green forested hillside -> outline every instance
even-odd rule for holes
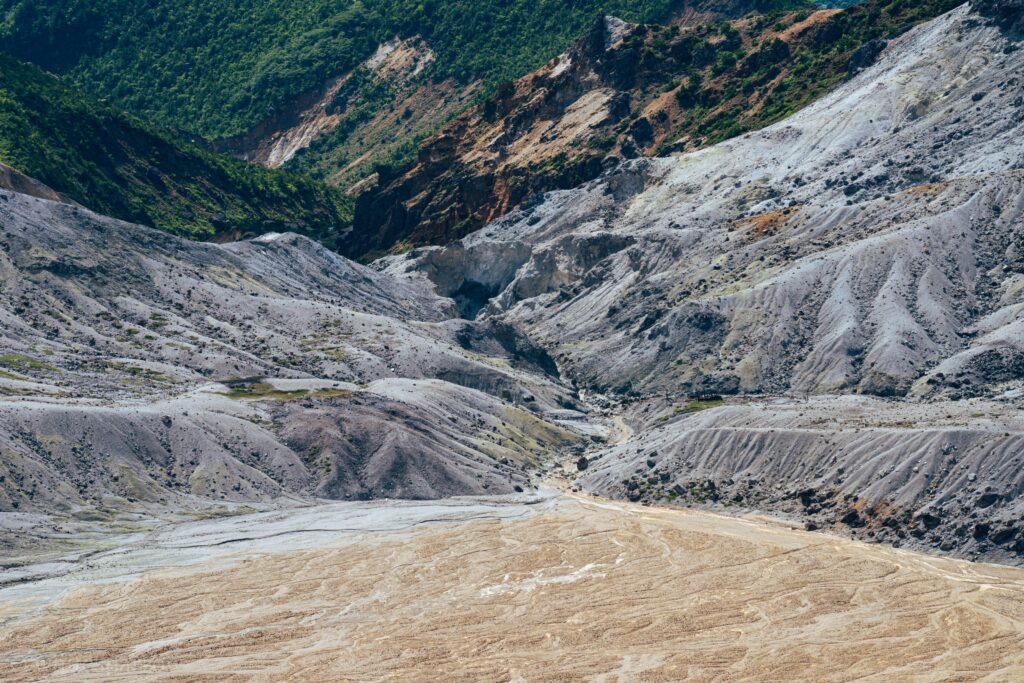
[[[628,20],[657,21],[693,3],[685,0],[104,0],[0,0],[0,49],[69,78],[72,82],[134,113],[214,139],[246,132],[295,96],[356,65],[382,41],[394,35],[423,35],[437,52],[434,74],[468,80],[479,78],[492,84],[521,75],[564,49],[598,13],[612,13]],[[716,3],[736,12],[802,3],[789,0],[742,0]]]
[[[864,67],[873,62],[887,41],[958,6],[962,0],[865,0],[861,2],[829,2],[833,7],[843,4],[847,9],[830,17],[812,40],[791,49],[774,39],[759,41],[756,50],[746,51],[736,42],[734,50],[719,50],[715,62],[697,70],[691,60],[678,73],[687,78],[674,95],[686,110],[674,137],[700,140],[702,144],[713,144],[784,119],[834,89],[857,68],[858,50]]]
[[[112,107],[92,99],[38,69],[0,54],[0,161],[99,212],[198,239],[287,229],[304,233],[334,246],[350,219],[350,202],[337,191],[305,178],[254,166],[206,151],[126,115]]]

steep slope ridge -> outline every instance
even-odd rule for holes
[[[445,294],[461,296],[463,314],[513,322],[550,350],[563,372],[587,390],[623,396],[637,436],[588,459],[583,485],[599,493],[629,498],[784,510],[867,538],[1018,561],[1024,551],[1024,530],[1020,526],[1022,426],[1016,418],[1024,377],[1019,317],[1024,229],[1024,101],[1020,87],[1024,58],[1017,37],[964,6],[894,41],[875,64],[819,102],[777,125],[682,157],[631,161],[578,190],[550,193],[545,200],[446,247],[424,248],[379,262],[389,272],[422,271]],[[802,394],[775,402],[738,398],[721,407],[718,394]],[[827,398],[835,393],[875,394],[901,400]]]
[[[345,244],[346,254],[359,257],[416,245],[443,244],[481,227],[545,190],[573,188],[626,158],[698,148],[775,122],[831,90],[851,73],[870,64],[889,38],[955,7],[956,0],[895,4],[874,0],[844,11],[797,12],[754,15],[727,23],[709,22],[707,15],[686,14],[680,22],[662,26],[636,26],[608,16],[598,22],[567,52],[517,82],[504,85],[489,100],[467,112],[422,144],[416,161],[400,169],[381,169],[376,187],[359,195],[352,237]]]
[[[350,220],[350,204],[338,191],[301,177],[249,165],[190,145],[169,132],[148,126],[101,102],[97,102],[50,75],[0,54],[0,162],[51,187],[54,191],[102,213],[183,235],[209,239],[291,229],[336,245]]]
[[[0,190],[0,394],[0,507],[5,510],[53,512],[209,507],[215,501],[269,501],[282,496],[352,498],[384,496],[420,498],[461,493],[506,492],[529,485],[524,466],[548,450],[572,446],[581,436],[554,421],[572,417],[573,400],[557,383],[557,371],[545,353],[502,324],[452,321],[453,303],[426,292],[423,283],[382,275],[352,263],[298,235],[274,235],[225,246],[190,242],[146,228],[101,217],[79,208]]]

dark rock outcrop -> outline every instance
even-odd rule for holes
[[[874,64],[887,45],[888,41],[876,38],[869,41],[859,48],[853,55],[850,60],[848,70],[848,76],[851,77]]]
[[[1006,31],[1014,34],[1018,37],[1024,33],[1024,0],[973,0],[970,5],[981,15],[991,19],[1001,28]]]

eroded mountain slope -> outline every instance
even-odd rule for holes
[[[421,271],[437,283],[440,293],[481,292],[489,314],[522,326],[585,385],[622,392],[853,391],[884,395],[997,392],[1006,374],[995,370],[971,389],[969,359],[985,349],[997,348],[1011,369],[1018,344],[1013,323],[1019,302],[1018,244],[1021,239],[1024,102],[1019,82],[1024,56],[1013,41],[962,8],[901,38],[882,55],[880,62],[817,104],[768,129],[677,158],[644,159],[628,163],[581,189],[550,194],[542,204],[515,214],[445,248],[426,248],[385,262],[392,271]]]
[[[601,153],[590,149],[585,159],[554,159],[567,145],[586,146],[609,136],[611,128],[631,109],[622,100],[632,94],[647,102],[661,94],[657,87],[676,77],[678,64],[651,50],[651,43],[672,35],[676,27],[629,27],[633,45],[606,55],[617,76],[602,78],[590,68],[612,47],[592,34],[600,19],[567,54],[516,83],[499,86],[499,94],[473,110],[489,112],[481,122],[473,113],[468,126],[458,123],[429,144],[430,170],[416,168],[417,175],[431,176],[397,188],[393,182],[408,171],[407,164],[416,157],[418,144],[476,102],[494,92],[497,81],[476,69],[460,78],[445,71],[446,53],[452,53],[443,36],[397,35],[384,42],[360,64],[274,108],[270,116],[243,135],[214,142],[215,146],[271,166],[287,163],[289,168],[321,177],[355,194],[379,184],[386,190],[376,207],[384,207],[430,188],[431,200],[418,215],[422,223],[438,218],[451,203],[450,227],[464,220],[467,211],[455,206],[459,192],[477,188],[460,200],[504,205],[519,202],[524,191],[576,185],[597,175]],[[515,119],[502,144],[530,129],[532,123],[553,121],[552,109],[586,110],[593,116],[607,93],[620,89],[608,120],[589,131],[573,131],[569,121],[557,130],[544,130],[543,142],[556,141],[528,155],[531,181],[488,164],[489,170],[515,186],[481,191],[487,180],[470,181],[464,176],[481,175],[480,161],[494,156],[486,150],[472,152],[464,148],[490,143],[497,135],[494,119]],[[802,2],[720,2],[699,0],[671,4],[671,13],[678,24],[694,27],[761,11],[775,11],[757,24],[786,24],[793,15],[782,15],[785,7],[811,9]],[[714,39],[700,49],[699,66],[709,67],[719,55],[743,42],[735,39],[722,42]],[[467,209],[475,215],[469,229],[499,215],[478,206]],[[365,256],[369,246],[345,247],[344,254]],[[555,67],[571,54],[578,58],[571,68]],[[663,20],[669,17],[637,8],[641,16]],[[395,242],[394,225],[385,225],[385,238]],[[469,157],[473,159],[471,172],[457,172]],[[438,176],[438,171],[457,162],[459,168]],[[360,239],[375,242],[372,227]],[[642,66],[643,75],[631,77],[628,72]],[[542,161],[554,161],[558,168],[542,168]],[[715,29],[703,28],[701,34],[715,36]],[[525,136],[536,146],[538,135]],[[820,82],[820,91],[827,90],[830,83]],[[436,226],[423,226],[429,232],[437,232]],[[418,32],[426,27],[412,22]],[[538,97],[545,101],[537,112]],[[524,163],[512,163],[522,171]]]
[[[355,192],[376,166],[407,156],[419,140],[429,135],[469,104],[481,87],[480,81],[462,83],[453,78],[431,78],[431,67],[437,54],[420,35],[402,39],[396,36],[380,45],[372,55],[353,69],[298,97],[245,134],[211,143],[214,147],[253,162],[273,167],[287,164],[288,169],[318,177],[348,192]]]
[[[358,198],[353,233],[342,248],[347,255],[358,257],[430,244],[442,245],[485,225],[547,190],[573,188],[628,158],[694,149],[773,123],[829,92],[850,75],[870,65],[891,37],[956,6],[956,0],[900,3],[873,0],[845,10],[797,11],[754,14],[727,22],[709,22],[710,14],[687,12],[670,25],[634,25],[612,17],[599,18],[571,49],[527,76],[499,88],[492,97],[467,112],[420,145],[418,159],[400,168],[383,168]]]
[[[681,157],[631,161],[577,190],[558,192],[445,248],[422,248],[378,264],[389,272],[419,271],[459,302],[462,315],[515,323],[550,351],[562,370],[584,390],[628,398],[606,403],[609,413],[624,409],[635,435],[619,446],[589,455],[582,484],[594,492],[638,500],[778,510],[871,539],[1018,561],[1024,551],[1020,514],[1022,427],[1016,419],[1024,380],[1020,319],[1024,229],[1024,57],[1018,35],[964,6],[895,40],[877,62],[821,101],[779,124]],[[881,398],[838,399],[832,394],[866,394]],[[779,404],[752,396],[786,394]],[[721,395],[740,395],[721,406]]]
[[[383,275],[352,263],[298,235],[277,235],[230,245],[200,244],[93,214],[84,209],[4,191],[0,193],[0,327],[4,352],[0,355],[0,506],[7,511],[129,510],[140,506],[203,507],[214,501],[270,501],[281,496],[351,498],[386,496],[419,498],[459,493],[508,492],[528,485],[525,465],[545,452],[579,442],[580,434],[553,421],[573,416],[574,399],[557,383],[557,371],[547,354],[507,325],[453,320],[454,304],[427,291],[422,283]]]
[[[693,404],[659,401],[639,403],[625,410],[637,427],[634,438],[588,457],[588,470],[581,475],[582,486],[605,495],[639,501],[711,506],[727,510],[772,510],[805,521],[808,528],[848,533],[865,540],[933,551],[940,550],[995,561],[1019,563],[1024,555],[1024,501],[1024,430],[1018,402],[976,400],[914,404],[863,397],[818,397],[801,400],[793,397],[733,399]]]

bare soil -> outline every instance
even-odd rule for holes
[[[1024,571],[926,556],[800,531],[761,519],[740,519],[563,496],[526,518],[481,519],[365,535],[359,542],[241,557],[231,564],[201,565],[147,574],[129,582],[87,584],[41,612],[0,626],[0,678],[5,680],[362,681],[674,681],[1019,680],[1024,674]]]

